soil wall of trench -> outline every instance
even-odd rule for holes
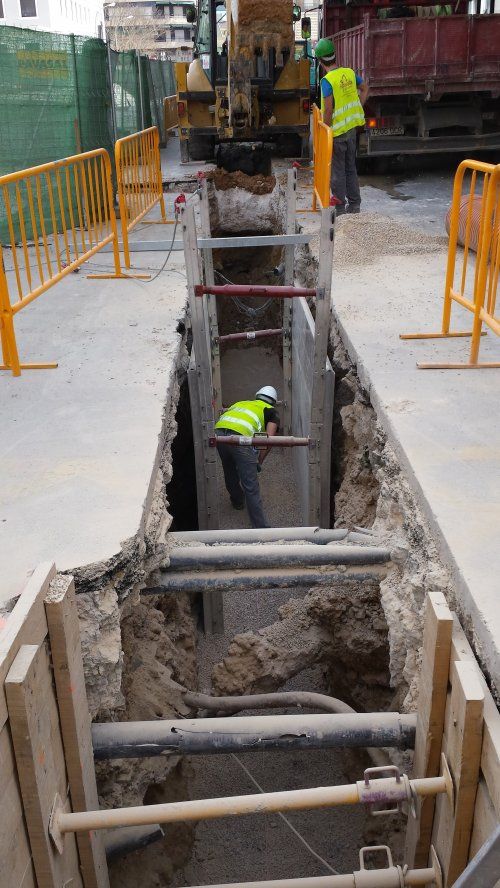
[[[392,709],[410,712],[416,705],[422,633],[422,612],[426,591],[441,589],[453,607],[454,597],[449,576],[440,561],[430,532],[346,352],[334,323],[331,332],[330,357],[336,376],[332,463],[332,525],[371,528],[380,542],[387,541],[397,557],[380,584],[362,584],[350,580],[290,598],[279,610],[279,619],[257,630],[237,633],[212,671],[212,693],[229,694],[276,690],[307,669],[320,667],[331,692],[360,710]],[[189,357],[183,340],[167,396],[157,463],[146,502],[143,527],[112,562],[75,571],[88,695],[92,716],[100,720],[146,719],[192,715],[183,702],[179,686],[197,689],[199,681],[196,661],[197,615],[188,596],[140,596],[149,575],[168,560],[168,530],[172,520],[167,487],[172,475],[172,444],[177,432],[176,411]],[[97,770],[101,805],[116,806],[190,798],[190,762],[172,757],[100,763]],[[181,873],[191,857],[194,828],[183,824],[166,829],[165,840],[111,864],[111,886],[182,884]],[[300,284],[310,285],[315,275],[315,256],[303,251],[299,263]],[[352,779],[360,779],[360,758],[346,756],[345,767]],[[232,194],[231,204],[241,208],[243,196]],[[387,838],[369,829],[366,838]],[[225,228],[219,206],[218,229]],[[273,218],[279,197],[272,196]],[[255,194],[250,201],[256,210]]]

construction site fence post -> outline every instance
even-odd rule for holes
[[[465,363],[418,363],[419,369],[459,369],[500,368],[500,362],[479,362],[479,352],[484,323],[496,336],[500,335],[500,319],[496,315],[496,302],[500,270],[500,166],[473,160],[464,160],[458,166],[454,180],[452,204],[449,214],[449,240],[441,330],[436,333],[420,333],[402,334],[401,339],[471,338],[469,361]],[[472,313],[472,329],[467,331],[451,331],[451,314],[454,301]],[[464,191],[464,179],[470,174],[469,188]]]
[[[44,369],[56,367],[56,363],[42,363],[22,364],[19,358],[14,327],[14,317],[48,289],[81,266],[107,244],[113,244],[114,272],[105,277],[125,277],[121,271],[116,217],[114,209],[111,164],[108,152],[103,147],[94,150],[5,175],[0,177],[0,208],[7,221],[10,269],[6,268],[6,252],[0,244],[0,334],[3,358],[1,369],[10,370],[14,376],[19,376],[22,369]]]
[[[129,233],[146,215],[154,207],[159,203],[161,214],[161,222],[167,223],[162,181],[159,132],[157,127],[153,126],[117,140],[115,147],[115,161],[120,215],[121,219],[124,260],[126,268],[130,268]]]

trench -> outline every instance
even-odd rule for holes
[[[390,705],[388,635],[377,582],[362,590],[352,588],[356,598],[351,603],[349,582],[318,590],[239,591],[236,574],[233,590],[224,594],[224,635],[203,635],[199,618],[200,600],[191,601],[197,622],[196,653],[196,689],[206,693],[251,693],[282,690],[307,690],[338,696],[361,712],[386,708]],[[165,839],[111,866],[111,885],[130,887],[140,878],[144,887],[161,885],[186,886],[347,873],[359,867],[358,851],[365,843],[380,843],[380,829],[369,831],[365,810],[355,806],[291,813],[286,820],[279,815],[253,815],[167,827]],[[326,750],[190,756],[176,761],[164,780],[152,782],[142,801],[151,802],[207,798],[347,783],[361,779],[363,768],[372,763],[363,752]],[[282,390],[281,340],[269,339],[262,344],[242,343],[225,345],[221,350],[223,404],[252,397],[260,386],[270,384]],[[165,489],[175,530],[197,530],[193,439],[187,382],[182,378],[176,413],[177,432],[172,444],[172,477]],[[259,478],[265,510],[271,526],[299,526],[299,502],[290,449],[273,449]],[[262,248],[244,251],[219,250],[213,259],[220,281],[264,283],[279,283],[275,271],[282,258],[278,249]],[[282,305],[254,298],[242,305],[234,300],[218,300],[219,334],[280,326]],[[332,497],[340,490],[348,461],[349,443],[340,412],[357,398],[351,371],[338,365],[334,418]],[[220,528],[249,527],[247,514],[231,507],[218,463]],[[332,507],[331,527],[336,516]]]

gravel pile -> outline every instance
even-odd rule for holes
[[[373,213],[369,214],[362,213],[358,215],[346,215],[338,218],[336,226],[334,262],[337,266],[366,264],[384,255],[399,255],[437,253],[447,249],[447,238],[431,236],[381,215]]]

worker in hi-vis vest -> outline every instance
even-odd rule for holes
[[[352,69],[337,66],[335,48],[331,39],[321,38],[315,49],[315,55],[326,72],[320,82],[321,96],[321,107],[324,122],[333,129],[333,151],[331,173],[331,189],[338,215],[345,213],[360,213],[361,199],[356,167],[356,130],[366,122],[363,107],[367,97],[368,87]]]
[[[234,509],[243,509],[246,504],[252,526],[256,528],[269,526],[264,513],[260,492],[258,474],[270,448],[261,450],[259,456],[257,450],[249,444],[232,445],[219,443],[217,449],[222,463],[225,485]],[[277,393],[273,386],[263,386],[256,394],[254,400],[236,402],[222,414],[215,426],[217,436],[237,435],[249,438],[259,434],[272,436],[277,433],[279,425],[279,415],[276,407]]]

